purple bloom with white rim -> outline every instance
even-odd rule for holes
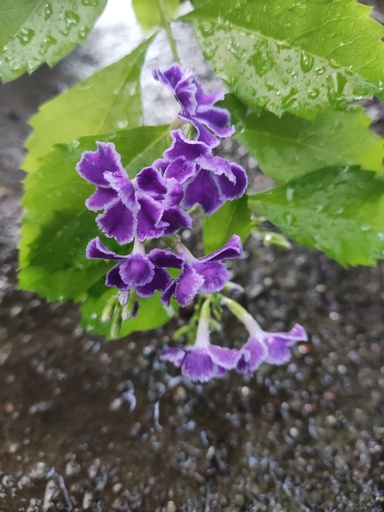
[[[206,382],[215,377],[220,377],[226,374],[227,371],[236,367],[240,353],[235,349],[213,345],[210,343],[209,334],[209,301],[206,301],[203,305],[197,331],[196,340],[194,346],[187,346],[183,348],[169,348],[163,352],[161,359],[172,363],[177,367],[181,367],[182,374],[194,382]]]
[[[293,328],[287,332],[276,332],[272,333],[263,331],[259,327],[254,329],[249,338],[240,351],[240,357],[236,368],[238,372],[251,374],[264,362],[275,365],[280,365],[288,362],[291,357],[290,347],[298,341],[308,341],[306,330],[300,324],[295,324]]]
[[[121,256],[106,248],[97,236],[89,242],[86,251],[87,257],[91,259],[100,259],[117,261],[118,263],[108,271],[106,279],[106,286],[115,287],[122,292],[135,288],[138,295],[142,297],[149,297],[153,295],[156,290],[163,291],[171,284],[171,278],[166,268],[181,268],[183,261],[182,257],[167,251],[155,249],[145,255],[144,245],[136,239],[132,253],[125,256]]]
[[[242,244],[239,236],[233,235],[229,241],[220,249],[202,258],[196,258],[188,251],[183,252],[184,261],[180,274],[164,292],[161,299],[166,305],[169,305],[172,294],[182,307],[187,306],[194,298],[198,294],[209,294],[220,291],[230,279],[231,274],[222,262],[223,260],[236,258],[240,256],[242,252]]]
[[[196,131],[197,139],[203,142],[209,146],[214,147],[218,145],[218,141],[214,134],[222,138],[230,137],[234,132],[234,126],[229,126],[230,120],[230,115],[227,109],[213,106],[216,102],[224,99],[224,94],[220,92],[209,94],[205,93],[199,83],[190,71],[183,71],[178,64],[174,64],[163,72],[156,68],[153,73],[155,78],[172,92],[182,108],[179,114],[180,118],[184,119],[192,124]]]
[[[107,237],[115,238],[120,245],[131,242],[135,236],[141,241],[150,238],[156,238],[174,233],[182,228],[191,227],[191,219],[179,205],[184,193],[180,184],[173,178],[166,178],[153,167],[148,167],[139,172],[134,180],[130,180],[121,163],[120,156],[117,152],[113,143],[97,142],[98,149],[94,152],[90,151],[84,152],[82,158],[76,168],[80,175],[89,182],[97,186],[96,192],[86,201],[87,208],[94,211],[104,209],[103,213],[97,216],[96,220],[99,227]]]
[[[164,154],[163,158],[153,163],[162,171],[165,178],[174,179],[183,187],[184,194],[181,204],[187,210],[197,204],[201,205],[205,214],[210,215],[216,211],[227,201],[242,197],[246,190],[248,182],[245,170],[240,166],[219,157],[211,155],[211,150],[203,142],[188,139],[181,131],[171,131],[172,145]]]
[[[121,244],[132,242],[135,233],[137,214],[139,209],[134,186],[128,177],[113,143],[97,142],[97,151],[85,151],[76,167],[77,172],[87,181],[97,186],[95,193],[87,199],[86,205],[89,210],[96,211],[104,209],[104,213],[97,216],[96,220],[99,227],[109,238],[113,237]],[[125,206],[128,202],[130,207]]]

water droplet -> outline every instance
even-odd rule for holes
[[[314,64],[314,58],[310,55],[304,52],[301,53],[300,64],[301,68],[304,73],[309,72],[312,68]]]
[[[320,92],[320,90],[318,89],[310,89],[308,92],[308,97],[311,99],[315,99],[319,96]]]
[[[371,230],[371,226],[367,225],[361,225],[360,228],[361,230],[366,232]]]
[[[291,201],[293,198],[294,193],[294,189],[292,188],[287,188],[286,193],[286,197],[288,201]]]
[[[44,19],[47,20],[52,16],[53,12],[52,5],[50,3],[46,3],[44,9]]]
[[[50,35],[49,35],[45,37],[42,44],[41,43],[40,52],[38,52],[42,55],[48,52],[49,49],[53,46],[57,44],[57,40],[53,37]]]
[[[128,120],[126,119],[122,120],[119,120],[117,123],[117,128],[122,129],[127,128],[128,124]]]
[[[322,75],[326,72],[326,68],[324,67],[317,67],[316,69],[315,67],[315,72],[318,76]]]
[[[21,44],[25,46],[26,45],[31,41],[35,34],[34,30],[30,29],[23,27],[20,32],[17,36]]]
[[[97,6],[99,4],[99,0],[82,0],[81,3],[85,6]]]
[[[257,103],[258,107],[263,108],[267,105],[268,101],[268,97],[264,96],[261,97],[257,99]]]

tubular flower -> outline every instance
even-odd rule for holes
[[[307,341],[308,339],[306,331],[301,325],[297,324],[288,332],[279,332],[273,333],[262,331],[257,323],[257,328],[253,328],[249,338],[240,351],[240,356],[236,368],[238,372],[248,374],[252,373],[264,362],[275,365],[280,365],[289,361],[291,357],[290,347],[298,341]]]
[[[163,352],[161,359],[172,363],[177,367],[181,367],[182,374],[194,382],[207,382],[213,378],[225,375],[228,370],[235,368],[239,357],[238,350],[218,346],[210,344],[209,331],[209,306],[207,302],[203,306],[199,321],[195,343],[193,346],[187,346],[183,348],[169,348]]]

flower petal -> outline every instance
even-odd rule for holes
[[[103,187],[110,187],[104,176],[104,172],[107,171],[124,175],[125,171],[121,164],[120,156],[117,152],[113,143],[97,142],[98,150],[96,151],[88,151],[84,152],[80,161],[76,167],[77,172],[86,180],[95,185]]]
[[[264,342],[256,338],[249,338],[247,342],[243,346],[240,351],[240,357],[237,364],[236,368],[238,372],[243,373],[251,373],[258,369],[261,364],[265,361],[268,354],[268,350]]]
[[[171,282],[171,278],[169,274],[165,269],[161,268],[156,268],[155,266],[154,271],[154,276],[152,280],[148,284],[141,286],[137,286],[136,290],[139,296],[144,297],[149,297],[153,295],[157,291],[163,291],[169,286]]]
[[[196,204],[201,204],[206,215],[211,215],[221,207],[224,201],[221,195],[216,176],[211,172],[203,170],[198,170],[195,175],[186,182],[184,196],[182,203],[182,205],[185,209],[189,209]]]
[[[86,254],[87,258],[92,259],[118,260],[124,260],[127,256],[121,256],[106,248],[98,236],[89,242],[86,249]]]
[[[130,210],[126,208],[120,200],[116,199],[115,202],[111,203],[104,213],[97,216],[96,221],[99,227],[107,237],[115,238],[119,244],[125,244],[132,241],[135,233],[136,216]]]
[[[231,259],[239,257],[242,253],[243,249],[240,237],[237,235],[233,235],[227,243],[221,248],[215,251],[204,257],[200,258],[200,262],[211,261],[221,261],[225,259]]]
[[[184,261],[182,255],[178,255],[164,250],[158,249],[154,249],[147,255],[149,260],[157,267],[174,268],[181,268]]]
[[[185,350],[173,347],[170,347],[164,351],[160,357],[160,359],[164,361],[168,361],[172,363],[177,367],[180,367],[182,363],[185,356]]]
[[[193,382],[206,382],[215,377],[216,373],[216,369],[214,364],[211,358],[204,350],[195,349],[186,353],[184,360],[182,364],[182,374],[189,378]]]
[[[121,262],[110,269],[106,277],[106,285],[112,287],[116,287],[116,288],[121,291],[125,291],[127,290],[131,287],[125,283],[124,282],[121,277],[119,270],[121,265]]]
[[[212,262],[206,261],[208,262],[196,262],[193,266],[195,270],[199,275],[203,277],[204,281],[199,290],[199,293],[206,293],[208,294],[216,292],[222,289],[231,277],[231,274],[222,262]]]
[[[236,178],[234,180],[225,175],[219,176],[219,182],[222,195],[225,197],[225,200],[232,200],[243,196],[246,190],[248,183],[247,175],[244,169],[240,166],[236,164],[230,163],[231,174]]]
[[[227,370],[235,368],[240,356],[239,351],[235,349],[231,349],[227,347],[222,347],[215,345],[210,344],[207,349],[208,354],[210,355],[213,362],[223,368]]]
[[[97,211],[106,208],[115,198],[116,200],[117,195],[116,191],[110,188],[106,188],[98,187],[94,194],[89,197],[86,201],[86,206],[89,210],[93,211]]]
[[[176,281],[176,286],[174,294],[175,298],[182,307],[187,306],[193,299],[200,290],[201,287],[204,283],[204,278],[195,271],[191,266],[185,265],[184,269]]]
[[[122,279],[127,285],[136,287],[137,286],[143,286],[151,282],[154,277],[155,269],[154,265],[151,263],[147,257],[140,254],[130,254],[120,266],[120,274]]]

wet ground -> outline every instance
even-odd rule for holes
[[[76,76],[89,74],[98,62],[87,48],[76,52],[52,73],[45,69],[0,89],[0,512],[67,511],[71,510],[168,512],[263,511],[273,512],[320,511],[384,511],[384,267],[344,269],[317,252],[295,246],[290,252],[264,248],[255,237],[247,244],[248,257],[235,266],[236,277],[248,293],[241,299],[267,330],[287,330],[298,320],[310,332],[310,342],[295,346],[291,363],[278,368],[263,366],[251,380],[236,375],[204,385],[192,385],[172,368],[159,361],[159,355],[180,321],[175,320],[163,329],[109,343],[77,329],[79,315],[75,305],[47,304],[35,295],[17,290],[17,246],[21,171],[22,141],[28,132],[27,120],[41,102],[65,88]],[[224,327],[229,339],[242,341],[244,334],[237,324]],[[240,149],[231,149],[246,164],[247,158]],[[123,42],[125,28],[120,27]]]

